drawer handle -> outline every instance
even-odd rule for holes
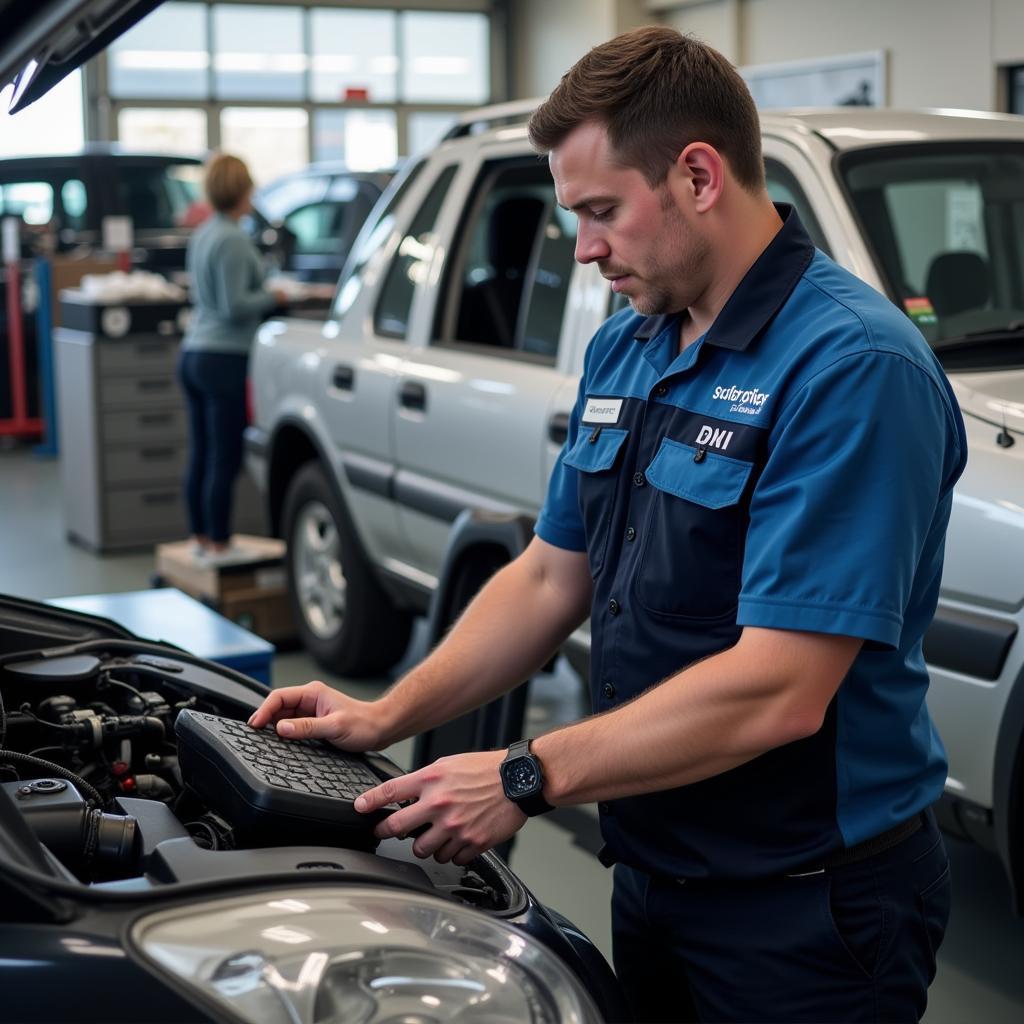
[[[151,448],[140,450],[140,456],[144,459],[153,459],[153,460],[173,458],[176,450],[173,448]]]
[[[165,505],[173,503],[178,500],[178,496],[176,492],[163,492],[161,493],[148,493],[142,495],[142,500],[144,504],[153,505]]]
[[[156,379],[154,380],[141,380],[136,383],[140,391],[166,391],[171,385],[173,381],[167,380]]]
[[[173,414],[169,413],[153,413],[149,414],[141,414],[139,418],[140,423],[150,425],[165,423],[170,423],[173,419]]]

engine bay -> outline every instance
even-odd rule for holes
[[[350,878],[418,888],[501,916],[517,912],[526,897],[521,885],[496,857],[485,855],[466,868],[413,856],[410,840],[387,840],[378,845],[346,841],[343,830],[334,845],[314,844],[286,829],[268,830],[256,837],[220,805],[199,795],[217,793],[216,782],[183,771],[175,725],[182,712],[245,721],[267,692],[249,678],[173,649],[129,639],[89,639],[76,643],[4,653],[0,658],[0,787],[45,849],[52,867],[66,879],[88,885],[137,890],[206,879],[233,879],[289,870],[332,869]]]

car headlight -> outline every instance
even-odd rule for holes
[[[427,895],[365,886],[346,888],[317,886],[263,892],[159,911],[138,920],[130,932],[133,945],[153,965],[203,993],[242,1021],[264,1024],[435,1024],[460,1021],[488,1024],[589,1024],[602,1019],[578,980],[551,951],[530,937],[479,912]]]

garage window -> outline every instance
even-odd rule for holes
[[[259,183],[311,161],[340,160],[351,170],[393,169],[400,156],[430,149],[464,110],[507,97],[492,94],[492,4],[487,0],[435,0],[431,10],[407,10],[398,5],[346,3],[311,0],[233,3],[172,0],[161,5],[110,46],[109,59],[98,64],[97,110],[111,103],[111,133],[124,141],[144,130],[165,149],[196,154],[208,148],[232,149],[229,110],[247,104],[265,109],[302,110],[298,146],[293,146],[290,128],[284,128],[284,149],[298,158],[252,166]],[[180,121],[198,109],[207,116],[196,139],[196,122],[175,125],[165,146],[157,118]],[[253,165],[253,155],[233,145]]]

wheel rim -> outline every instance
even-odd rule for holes
[[[340,559],[340,547],[338,530],[330,511],[321,501],[311,501],[303,506],[298,515],[291,539],[293,576],[296,593],[304,620],[316,636],[326,639],[335,635],[341,627],[345,612],[347,583]]]

